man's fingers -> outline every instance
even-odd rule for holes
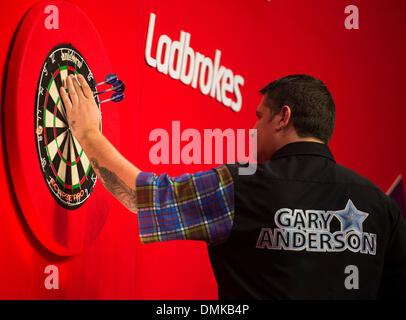
[[[80,74],[78,74],[78,79],[82,89],[85,97],[88,98],[92,98],[93,96],[93,92],[90,88],[84,77]]]
[[[83,98],[84,96],[83,92],[80,86],[79,87],[79,83],[75,77],[70,78],[72,79],[73,85],[76,91],[77,95],[79,99]]]
[[[71,76],[69,76],[66,78],[69,95],[70,98],[72,102],[72,106],[77,105],[78,103],[78,95],[74,86]]]
[[[60,95],[66,109],[67,113],[69,113],[72,107],[72,104],[66,92],[64,87],[62,85],[60,88]]]

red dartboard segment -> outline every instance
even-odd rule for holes
[[[61,255],[72,255],[80,252],[91,244],[101,232],[111,207],[112,198],[98,180],[94,186],[93,192],[81,206],[74,210],[69,210],[59,205],[52,195],[43,177],[41,165],[36,149],[36,136],[34,132],[42,133],[42,128],[35,128],[34,119],[34,111],[37,87],[42,68],[49,52],[55,47],[62,44],[70,44],[79,51],[86,61],[95,80],[103,79],[105,75],[111,72],[110,63],[102,41],[90,20],[77,6],[65,1],[43,1],[34,6],[25,16],[17,32],[8,64],[4,109],[5,137],[8,165],[18,203],[30,228],[43,245],[52,252]],[[103,118],[103,132],[117,147],[119,142],[118,129],[118,115],[113,108],[104,108],[102,112]],[[44,22],[47,16],[44,9],[49,5],[57,6],[59,15],[59,29],[46,29]],[[81,179],[81,186],[86,179],[86,176]],[[50,186],[58,188],[55,181]],[[67,187],[66,197],[71,192]],[[77,189],[80,194],[85,192]]]

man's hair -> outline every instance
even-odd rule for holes
[[[295,129],[299,137],[315,137],[327,144],[333,133],[335,122],[335,104],[331,94],[323,82],[311,76],[303,74],[291,75],[275,80],[259,91],[265,95],[265,105],[269,107],[271,111],[271,118],[280,111],[284,105],[288,105],[291,110],[291,118]]]

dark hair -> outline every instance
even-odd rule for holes
[[[291,115],[294,127],[299,137],[315,137],[327,144],[333,133],[335,122],[335,104],[331,94],[323,82],[311,76],[303,74],[291,75],[276,80],[270,83],[259,91],[266,96],[265,104],[271,109],[272,117],[279,112],[284,105],[288,105],[291,109]]]

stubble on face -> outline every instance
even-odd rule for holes
[[[257,121],[254,127],[257,131],[257,158],[259,163],[269,160],[272,154],[272,150],[274,149],[274,133],[275,135],[274,125],[272,121],[273,120],[270,108],[266,104],[266,96],[263,96],[261,102],[256,110]]]

